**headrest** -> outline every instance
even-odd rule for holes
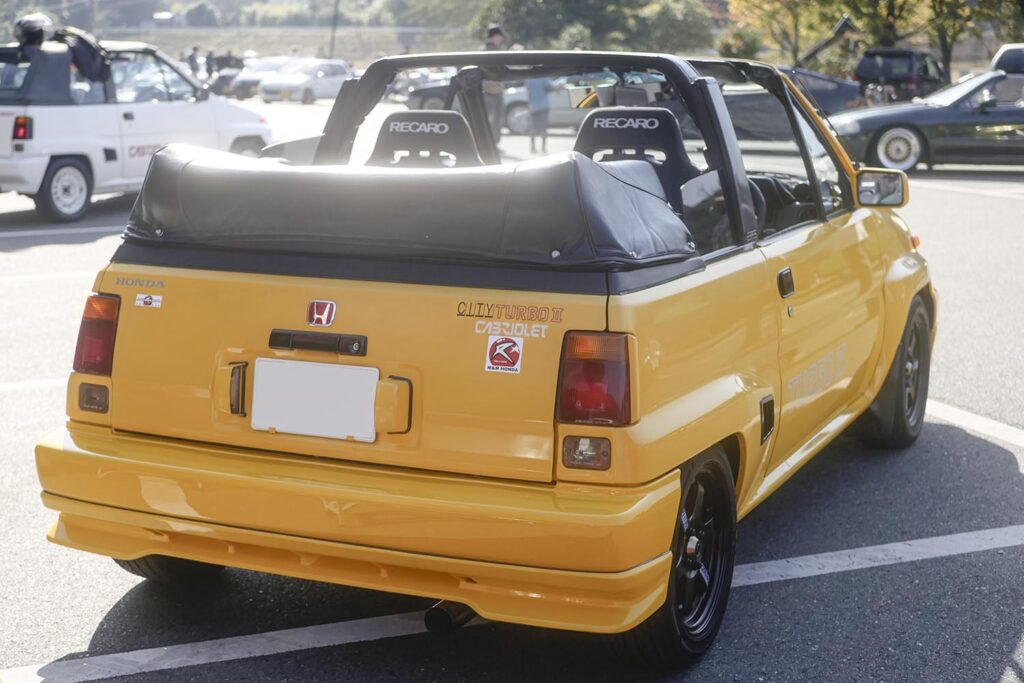
[[[464,117],[458,112],[446,110],[416,110],[397,112],[388,115],[382,124],[375,146],[367,164],[373,166],[442,167],[449,166],[458,167],[483,166],[474,138]]]
[[[643,148],[653,148],[663,150],[666,154],[678,152],[686,157],[678,120],[670,110],[658,107],[607,107],[597,109],[589,113],[580,126],[574,149],[589,156],[602,149]]]
[[[701,174],[687,156],[677,117],[669,109],[657,107],[605,107],[590,112],[582,122],[573,149],[593,159],[599,152],[611,151],[600,156],[600,161],[621,160],[637,160],[649,162],[655,169],[671,206],[680,213],[683,209],[679,188],[689,180]],[[660,158],[648,153],[652,150],[658,150],[664,155]]]

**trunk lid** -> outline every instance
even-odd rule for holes
[[[605,329],[606,295],[516,291],[167,268],[113,263],[103,275],[102,291],[122,297],[112,373],[111,426],[126,431],[301,455],[531,481],[552,481],[556,447],[553,420],[563,335],[569,329]],[[310,317],[325,323],[328,311],[316,301],[335,304],[331,325],[310,326]],[[354,366],[352,371],[329,366]]]

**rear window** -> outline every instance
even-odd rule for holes
[[[30,62],[8,61],[4,61],[0,67],[0,90],[15,90],[20,89],[24,82],[30,65]]]
[[[913,75],[913,60],[911,55],[883,55],[877,54],[863,56],[856,70],[856,75],[862,80],[876,79],[883,77],[888,79],[906,77]]]
[[[1004,52],[998,57],[992,69],[1002,70],[1011,73],[1020,73],[1024,72],[1024,50],[1020,49],[1012,49]]]

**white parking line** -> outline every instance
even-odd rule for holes
[[[785,559],[736,566],[733,582],[734,587],[797,579],[862,569],[1024,545],[1024,525],[948,535]]]
[[[80,234],[115,234],[124,231],[124,225],[117,225],[115,226],[79,227],[59,228],[45,228],[9,231],[0,231],[0,239],[11,238],[21,238],[32,237],[45,238],[53,236],[82,235]]]
[[[259,656],[282,654],[310,649],[396,637],[424,632],[423,613],[400,614],[212,640],[55,662],[41,666],[27,666],[0,671],[0,680],[4,683],[20,683],[51,680],[67,683],[85,681],[229,661]]]
[[[89,277],[95,277],[99,269],[88,270],[61,272],[27,274],[4,276],[0,276],[0,285],[13,283],[65,279],[69,279]]]
[[[1024,195],[1014,190],[1010,190],[1005,188],[997,189],[986,189],[967,187],[950,183],[946,183],[929,180],[917,180],[912,182],[911,188],[925,189],[946,192],[955,192],[1001,199],[1024,200]]]
[[[71,683],[123,676],[302,651],[311,649],[425,633],[422,612],[415,612],[378,617],[140,650],[0,670],[0,683],[33,683],[46,679]],[[1010,547],[1024,546],[1024,525],[1019,525],[799,557],[736,566],[733,587],[741,587],[804,578]],[[478,619],[471,623],[488,623]]]
[[[0,393],[4,393],[28,390],[61,387],[65,386],[68,380],[66,376],[65,377],[52,378],[11,382],[0,382]]]
[[[963,409],[934,400],[929,398],[927,404],[927,414],[938,419],[955,425],[968,430],[1024,449],[1024,430],[1013,426],[1002,423],[987,417],[975,414]]]

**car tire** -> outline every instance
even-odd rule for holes
[[[316,101],[316,97],[312,90],[306,89],[303,93],[301,103],[305,105],[313,105]]]
[[[925,157],[925,143],[917,132],[908,127],[897,126],[882,130],[873,142],[871,154],[873,163],[886,168],[908,172],[913,170]]]
[[[698,662],[712,644],[722,623],[729,595],[735,559],[736,535],[736,505],[734,476],[727,456],[722,446],[716,446],[682,467],[680,507],[672,544],[672,564],[665,603],[649,618],[633,629],[615,637],[613,646],[648,667],[662,669],[685,669]]]
[[[858,420],[856,427],[857,436],[868,445],[885,449],[901,449],[909,447],[917,438],[923,429],[930,372],[931,336],[931,321],[927,306],[920,295],[912,300],[906,325],[894,360],[878,398]]]
[[[526,135],[530,133],[531,127],[530,111],[528,105],[521,103],[515,103],[506,108],[506,116],[505,125],[511,134],[518,135]]]
[[[33,197],[37,212],[46,219],[61,222],[70,222],[82,218],[90,209],[93,180],[89,166],[78,158],[60,158],[52,160],[42,180],[39,191]]]
[[[199,584],[214,579],[224,570],[223,566],[204,563],[167,556],[155,555],[150,555],[132,560],[124,560],[114,559],[115,563],[127,572],[158,583],[183,586]]]
[[[439,110],[444,109],[444,101],[442,98],[434,97],[426,97],[421,104],[420,109],[433,110]]]
[[[261,140],[249,138],[245,138],[234,141],[229,152],[251,158],[258,158],[264,146]]]
[[[272,99],[266,98],[262,98],[262,101],[266,104],[270,104],[274,101]]]

